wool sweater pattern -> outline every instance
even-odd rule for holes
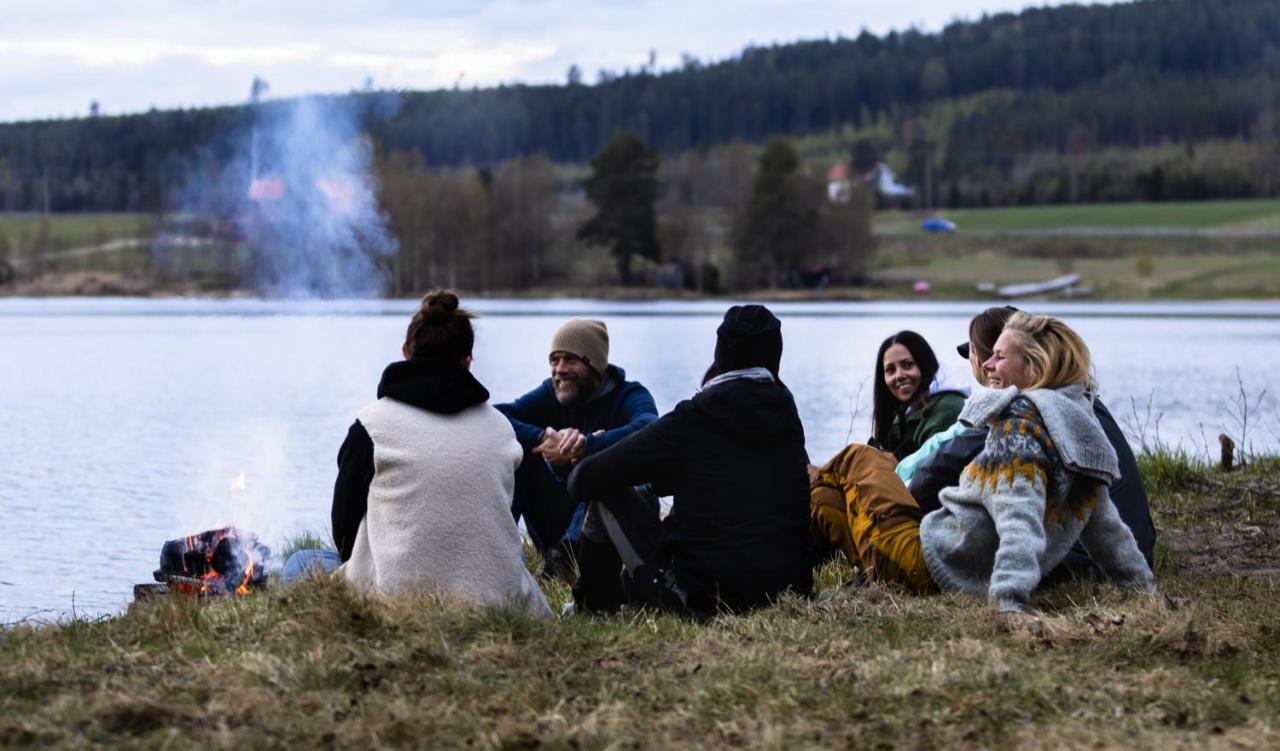
[[[1091,409],[1083,388],[1077,385],[1055,390],[980,389],[971,397],[959,419],[967,425],[988,425],[985,447],[961,475],[959,487],[945,489],[938,497],[943,507],[925,516],[919,532],[929,573],[940,588],[985,593],[999,610],[1022,610],[1039,581],[1064,558],[1078,538],[1112,580],[1149,591],[1153,589],[1152,574],[1128,527],[1121,521],[1106,487],[1118,474],[1116,456]]]

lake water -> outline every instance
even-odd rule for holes
[[[0,299],[0,474],[0,622],[115,613],[128,603],[135,583],[149,581],[164,540],[231,522],[254,531],[271,546],[300,529],[327,533],[336,452],[357,410],[373,398],[381,369],[397,357],[413,301],[287,302],[250,300]],[[1028,303],[1027,308],[1060,316],[1081,332],[1094,353],[1102,396],[1125,425],[1135,401],[1147,434],[1200,451],[1221,432],[1240,432],[1231,400],[1238,393],[1237,369],[1252,403],[1280,370],[1280,302],[1118,304]],[[547,346],[554,329],[570,315],[604,318],[611,333],[611,360],[650,388],[662,412],[692,393],[711,356],[718,321],[729,302],[476,301],[469,306],[479,312],[474,371],[499,402],[522,394],[546,377]],[[880,340],[902,328],[917,330],[932,343],[955,382],[969,382],[967,364],[953,353],[981,303],[800,303],[771,305],[784,323],[783,377],[796,395],[812,460],[823,461],[849,441],[868,436],[873,359]],[[1256,450],[1280,450],[1280,394],[1273,389],[1251,413],[1248,437]]]

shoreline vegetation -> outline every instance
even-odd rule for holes
[[[955,219],[960,229],[954,234],[927,235],[919,229],[920,213],[901,211],[878,211],[873,222],[875,248],[859,284],[811,288],[735,288],[724,282],[717,294],[660,286],[660,267],[638,258],[633,286],[618,285],[612,260],[606,249],[586,247],[568,235],[544,249],[546,268],[560,269],[540,282],[522,287],[494,284],[482,289],[459,278],[458,290],[466,296],[537,298],[576,297],[628,300],[675,299],[832,300],[887,300],[896,299],[989,300],[998,298],[978,286],[1037,282],[1077,273],[1095,300],[1280,299],[1280,200],[1247,200],[1173,203],[1105,204],[959,210],[939,213]],[[159,251],[152,243],[166,219],[151,214],[0,214],[0,283],[0,296],[254,296],[246,248],[233,242],[193,238]],[[714,241],[707,251],[725,282],[734,274],[722,217],[710,212],[697,219]],[[390,297],[413,297],[424,290],[404,289]],[[916,293],[917,282],[928,282],[929,294]],[[565,216],[552,223],[573,225]]]
[[[634,301],[659,300],[738,299],[758,301],[875,301],[898,300],[978,301],[1006,299],[979,285],[999,285],[1046,281],[1068,274],[1079,274],[1089,294],[1067,296],[1076,299],[1105,301],[1254,300],[1280,299],[1280,247],[1263,247],[1263,242],[1227,249],[1172,250],[1151,256],[1156,270],[1145,279],[1132,272],[1136,256],[1119,251],[1066,259],[1055,250],[1002,248],[996,244],[956,241],[945,247],[931,242],[917,243],[890,238],[883,245],[893,245],[899,256],[868,271],[865,285],[806,288],[770,288],[712,293],[647,285],[624,286],[608,282],[573,281],[529,288],[457,289],[465,297],[536,299],[574,298]],[[89,268],[53,271],[0,285],[0,297],[259,297],[262,293],[222,277],[175,280],[159,278],[145,271]],[[417,299],[419,293],[385,294],[385,299]],[[924,294],[914,289],[916,282],[927,282],[930,290]],[[1031,297],[1065,297],[1056,291]]]
[[[981,598],[963,595],[913,596],[876,586],[852,586],[852,569],[840,561],[822,568],[813,599],[788,598],[759,612],[698,622],[641,610],[604,618],[574,616],[543,623],[500,611],[466,609],[430,598],[373,600],[334,580],[318,579],[204,605],[170,597],[137,603],[119,617],[0,628],[0,745],[267,746],[465,746],[483,748],[726,747],[996,747],[1257,748],[1280,744],[1280,629],[1273,618],[1280,585],[1280,456],[1253,456],[1230,472],[1178,449],[1156,447],[1139,455],[1157,526],[1156,571],[1159,596],[1133,596],[1107,584],[1073,583],[1040,591],[1033,598],[1034,624],[1004,625]],[[555,611],[570,598],[567,587],[558,582],[543,582]]]

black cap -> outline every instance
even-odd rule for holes
[[[721,373],[754,367],[764,367],[777,377],[782,353],[781,323],[765,306],[752,304],[731,307],[726,313],[723,321],[717,330],[717,341],[715,351],[715,368]]]
[[[968,360],[970,356],[970,345],[968,341],[956,346],[956,350],[962,358]]]

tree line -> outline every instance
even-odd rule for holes
[[[873,197],[866,185],[856,184],[845,201],[829,201],[825,172],[804,168],[791,141],[777,138],[761,150],[738,142],[705,158],[692,151],[675,160],[664,160],[636,135],[626,131],[610,141],[591,161],[589,173],[577,179],[581,193],[556,188],[563,179],[550,160],[541,154],[509,160],[495,170],[429,166],[418,152],[393,152],[378,163],[382,202],[393,234],[400,239],[400,251],[385,262],[391,293],[400,295],[439,285],[488,292],[570,285],[643,284],[707,292],[764,287],[808,286],[858,282],[874,250],[871,228]]]
[[[747,49],[731,59],[705,64],[690,57],[679,70],[600,71],[590,86],[575,72],[566,84],[400,93],[368,92],[348,95],[384,155],[417,153],[426,165],[493,172],[509,161],[542,153],[554,163],[586,163],[619,133],[631,132],[668,160],[740,141],[761,144],[776,136],[839,135],[841,151],[858,142],[864,155],[887,162],[918,189],[916,202],[932,206],[1277,195],[1275,149],[1280,121],[1280,4],[1270,0],[1145,0],[1114,5],[1041,8],[953,23],[937,34],[912,30]],[[0,211],[159,210],[184,187],[200,164],[229,152],[233,135],[242,132],[254,113],[246,107],[221,107],[0,125]],[[1229,154],[1226,165],[1200,155]]]

